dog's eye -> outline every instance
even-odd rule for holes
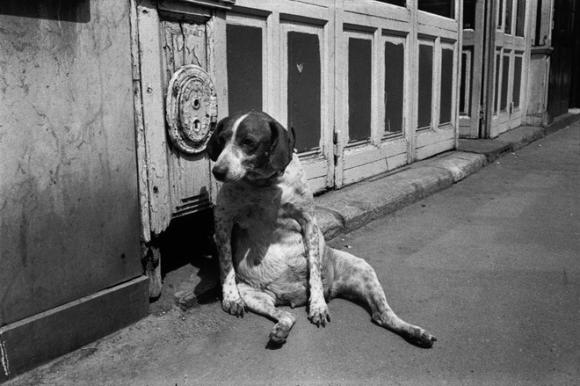
[[[255,148],[257,144],[253,139],[249,138],[245,138],[242,142],[242,145],[250,150]]]

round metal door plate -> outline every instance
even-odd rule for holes
[[[217,121],[217,97],[214,85],[208,73],[202,68],[196,65],[191,64],[183,66],[175,72],[169,83],[166,100],[166,117],[170,140],[175,147],[186,154],[198,154],[204,150]]]

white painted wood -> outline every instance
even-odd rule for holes
[[[213,80],[217,95],[218,111],[218,120],[223,118],[229,115],[228,106],[227,62],[223,59],[227,57],[226,44],[226,12],[222,10],[216,10],[212,19],[207,22],[207,33],[206,37],[208,50],[207,56],[208,64],[208,70]],[[212,164],[208,161],[207,166],[208,174],[211,178],[209,186],[210,199],[215,203],[219,186],[218,181],[214,179],[211,173]]]
[[[411,12],[409,22],[412,28],[411,32],[408,37],[407,59],[409,64],[408,68],[406,84],[408,90],[406,94],[409,102],[406,107],[407,117],[406,122],[404,126],[406,130],[406,138],[408,142],[408,163],[414,162],[417,156],[416,151],[416,147],[418,120],[418,110],[417,106],[418,98],[418,43],[419,45],[417,26],[418,22],[417,17],[418,0],[408,0],[407,5]]]
[[[141,231],[141,240],[145,243],[149,243],[151,237],[150,218],[148,175],[145,133],[143,118],[142,93],[141,84],[141,76],[139,54],[139,34],[138,27],[137,6],[135,0],[130,0],[130,17],[131,39],[131,53],[133,84],[133,96],[135,121],[136,143],[139,198]]]
[[[409,53],[408,40],[412,27],[410,11],[406,8],[375,2],[344,1],[344,9],[339,7],[337,19],[342,19],[344,25],[337,24],[337,48],[336,52],[337,62],[337,90],[343,97],[337,100],[337,128],[340,132],[341,163],[336,165],[342,169],[336,173],[342,173],[342,180],[339,184],[349,184],[368,177],[374,174],[385,172],[406,163],[410,157],[409,141],[405,138],[409,133],[406,112],[409,107],[409,80],[413,76],[409,69]],[[348,43],[350,38],[366,39],[372,41],[372,66],[371,115],[370,140],[349,144],[348,87]],[[404,48],[405,61],[404,65],[405,71],[403,103],[403,130],[399,135],[385,135],[385,94],[384,90],[385,76],[385,45],[387,41],[397,44],[402,44]]]
[[[517,0],[506,0],[503,7],[497,11],[498,23],[498,27],[495,34],[496,41],[495,43],[496,53],[501,52],[500,66],[493,71],[499,71],[498,96],[494,103],[494,107],[496,107],[498,112],[492,118],[490,132],[490,137],[496,137],[503,132],[521,125],[524,111],[526,111],[527,102],[525,97],[528,83],[527,78],[531,45],[528,25],[531,22],[530,17],[533,13],[530,9],[530,3],[526,4],[526,11],[524,17],[524,37],[515,36],[517,15]],[[522,65],[520,83],[520,104],[519,108],[514,108],[512,102],[514,90],[514,83],[515,57],[518,56],[522,58]],[[511,1],[512,5],[511,26],[509,31],[505,30],[506,6],[507,1]],[[501,91],[503,82],[507,82],[507,99],[508,103],[505,110],[500,110],[501,96]],[[506,78],[503,77],[504,56],[509,56],[509,70]],[[494,95],[496,85],[494,76]]]
[[[416,129],[415,147],[416,159],[423,159],[446,150],[450,150],[456,147],[458,124],[456,91],[460,74],[458,47],[460,39],[461,6],[455,0],[455,18],[452,19],[417,10],[417,23],[416,32],[418,41],[415,51],[416,58],[415,62],[418,70],[418,52],[419,44],[433,45],[433,65],[432,110],[430,127]],[[452,113],[452,123],[439,126],[440,104],[441,66],[441,47],[453,48],[454,54]],[[418,80],[416,80],[414,88],[418,90]],[[415,106],[418,102],[419,97],[415,96]]]
[[[334,51],[334,42],[328,39],[329,22],[321,26],[303,24],[292,21],[283,20],[280,24],[281,57],[280,62],[281,76],[279,101],[281,101],[280,110],[280,120],[283,125],[287,126],[288,109],[287,111],[288,99],[287,79],[288,73],[288,43],[287,38],[289,32],[302,32],[318,36],[320,47],[321,73],[321,115],[320,144],[316,156],[302,155],[302,163],[306,170],[306,175],[313,178],[320,177],[313,170],[321,165],[326,165],[325,175],[327,176],[326,188],[334,185],[333,176],[334,169],[333,160],[333,153],[332,132],[334,119],[330,114],[334,100],[332,96],[334,80],[334,64],[329,57]]]
[[[171,217],[169,178],[166,150],[167,146],[165,132],[165,124],[163,110],[164,101],[162,88],[160,55],[161,49],[159,37],[159,20],[154,2],[150,0],[143,0],[137,8],[137,16],[139,28],[139,40],[141,71],[141,83],[143,107],[143,123],[146,148],[150,210],[150,232],[157,235],[163,232],[169,224]]]

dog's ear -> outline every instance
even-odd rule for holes
[[[208,142],[206,146],[206,151],[210,159],[215,162],[219,156],[223,149],[225,144],[221,139],[220,134],[222,132],[229,117],[226,117],[219,121]]]
[[[272,137],[270,152],[270,163],[275,170],[283,171],[292,159],[295,141],[294,129],[286,130],[280,123],[273,119],[269,123],[271,130],[271,139]]]

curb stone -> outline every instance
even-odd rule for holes
[[[332,191],[315,198],[317,220],[326,238],[331,239],[344,232],[349,232],[360,227],[377,218],[393,212],[448,187],[481,169],[485,164],[486,159],[484,155],[456,151],[449,153],[445,153],[428,160],[415,163],[406,169],[388,176],[374,180],[352,185],[336,191]]]

